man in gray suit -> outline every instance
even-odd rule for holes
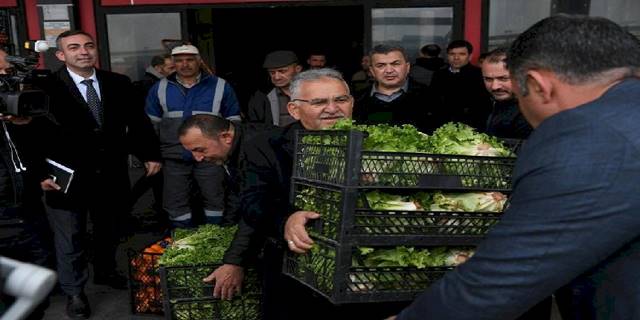
[[[291,51],[280,50],[269,53],[265,58],[263,66],[268,72],[274,88],[266,95],[262,91],[257,91],[250,99],[248,103],[247,118],[248,122],[258,122],[283,127],[296,121],[288,113],[287,105],[290,101],[290,95],[289,88],[292,78],[297,74],[303,70],[295,53]]]
[[[398,315],[399,320],[422,319],[513,319],[563,286],[570,295],[564,297],[569,303],[563,314],[563,319],[640,319],[640,169],[640,40],[605,18],[560,15],[544,19],[520,35],[508,51],[508,63],[515,93],[524,116],[535,129],[521,150],[514,174],[514,187],[509,206],[501,221],[492,229],[471,259],[433,285],[411,305]]]

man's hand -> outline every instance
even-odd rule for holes
[[[41,188],[41,189],[45,191],[50,191],[59,190],[62,188],[57,184],[55,183],[53,179],[49,178],[40,182]]]
[[[386,320],[395,320],[396,318],[396,316],[392,316],[385,319]]]
[[[162,166],[163,165],[159,162],[151,161],[146,161],[148,162],[144,162],[145,169],[146,171],[146,177],[154,175],[159,172]]]
[[[288,219],[285,225],[285,240],[287,241],[289,249],[300,254],[306,253],[312,247],[313,241],[308,235],[305,229],[305,225],[309,219],[316,219],[320,217],[319,213],[307,211],[298,211],[291,215]]]
[[[7,115],[0,113],[0,120],[10,122],[15,125],[22,125],[27,124],[33,119],[29,116],[23,116]]]
[[[211,273],[209,276],[203,279],[204,282],[213,282],[215,285],[213,295],[215,298],[219,297],[224,300],[231,300],[235,293],[240,293],[244,276],[243,268],[239,266],[230,264],[224,264]]]

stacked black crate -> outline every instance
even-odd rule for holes
[[[322,131],[318,132],[301,132],[297,135],[291,196],[293,203],[300,209],[320,212],[322,217],[309,223],[308,230],[316,244],[309,254],[301,255],[289,252],[286,258],[283,272],[315,290],[335,303],[410,301],[431,283],[444,275],[452,267],[429,267],[422,269],[407,267],[363,267],[358,261],[358,247],[429,246],[468,246],[477,244],[488,230],[499,220],[500,213],[409,211],[374,210],[369,207],[365,193],[372,191],[406,194],[422,191],[435,191],[460,192],[489,191],[510,192],[514,158],[462,156],[411,153],[362,151],[362,145],[365,133],[354,131]]]
[[[187,266],[161,267],[159,271],[164,297],[163,301],[165,313],[165,319],[170,320],[256,320],[261,319],[261,289],[255,269],[247,269],[243,285],[242,293],[227,301],[212,297],[214,288],[213,283],[206,283],[201,280],[221,265],[201,265],[199,266]]]

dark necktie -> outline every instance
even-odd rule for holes
[[[92,112],[94,118],[99,126],[101,127],[103,122],[103,112],[101,102],[95,89],[92,84],[94,80],[90,79],[86,79],[80,82],[85,85],[87,89],[87,103],[91,112]]]

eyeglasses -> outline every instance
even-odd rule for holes
[[[323,108],[329,106],[329,105],[332,100],[334,104],[338,105],[342,105],[346,104],[350,102],[352,98],[350,95],[344,95],[336,97],[329,99],[331,98],[318,98],[309,100],[301,99],[292,99],[292,101],[298,101],[307,103],[313,107],[316,108]]]

